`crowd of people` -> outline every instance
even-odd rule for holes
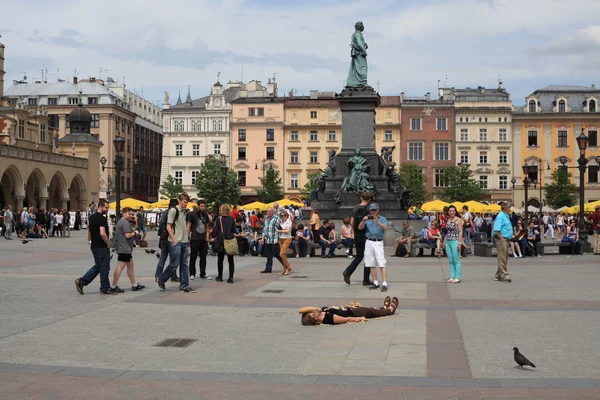
[[[71,210],[70,212],[65,208],[61,209],[55,208],[48,209],[31,207],[20,210],[13,210],[12,206],[8,205],[4,209],[0,210],[0,230],[3,237],[8,240],[12,240],[13,232],[19,239],[43,239],[65,237],[70,237],[71,227],[75,230],[85,229],[90,213],[82,210],[75,211]]]

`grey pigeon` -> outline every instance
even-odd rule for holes
[[[146,254],[151,254],[151,251],[149,249],[145,249]]]
[[[155,249],[151,249],[148,251],[152,254],[153,254],[157,251]]]
[[[524,367],[522,366],[530,366],[534,368],[536,368],[536,366],[523,355],[520,353],[517,347],[513,347],[514,353],[514,359],[517,364],[522,368]]]
[[[30,242],[29,240],[22,240],[22,244],[26,244]]]
[[[161,256],[161,255],[158,251],[156,254],[156,256],[159,260]]]
[[[110,260],[112,260],[114,256],[114,254],[111,254],[110,256]]]

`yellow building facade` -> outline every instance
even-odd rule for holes
[[[538,90],[527,96],[525,107],[518,107],[513,114],[513,142],[514,148],[513,175],[516,180],[514,191],[514,204],[520,208],[525,202],[522,165],[526,163],[535,166],[528,176],[534,184],[529,189],[528,204],[537,207],[546,200],[542,187],[551,182],[551,172],[561,166],[560,158],[564,156],[567,160],[566,165],[573,176],[572,181],[579,187],[580,174],[577,162],[580,154],[576,138],[583,131],[590,138],[586,155],[588,159],[588,166],[585,177],[585,203],[600,199],[600,167],[594,158],[600,155],[598,132],[600,132],[600,113],[598,106],[600,92],[593,85],[589,87],[583,86],[550,86]]]

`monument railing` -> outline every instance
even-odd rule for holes
[[[88,159],[71,156],[37,150],[18,147],[4,144],[0,144],[0,157],[14,158],[17,159],[43,162],[48,163],[79,168],[88,168]]]

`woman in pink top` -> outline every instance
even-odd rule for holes
[[[440,256],[441,258],[441,245],[442,237],[440,231],[438,227],[437,222],[433,221],[432,223],[431,221],[431,226],[428,230],[428,237],[427,241],[431,246],[435,246],[436,248],[436,253],[439,259]]]

